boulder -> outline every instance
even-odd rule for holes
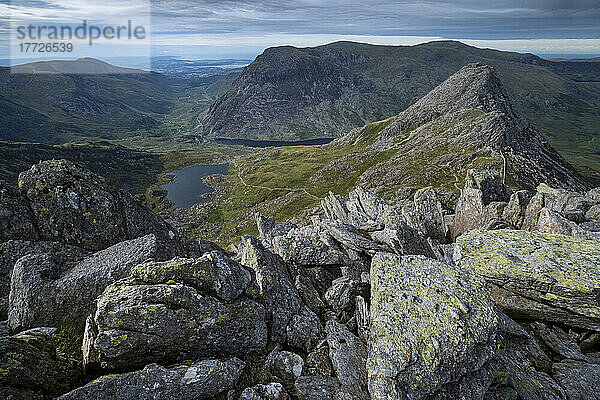
[[[241,392],[240,400],[288,400],[289,397],[283,386],[277,382],[273,382],[266,384],[259,384],[252,387],[246,388]]]
[[[243,244],[242,259],[242,264],[255,272],[257,281],[269,316],[271,335],[271,339],[279,343],[287,343],[293,346],[303,348],[307,351],[311,351],[311,346],[317,343],[323,335],[323,328],[316,314],[305,305],[297,292],[286,264],[279,256],[272,253],[263,246],[256,238],[246,237]]]
[[[167,368],[156,364],[149,364],[142,370],[123,374],[103,376],[58,398],[60,400],[103,400],[132,399],[143,400],[166,399],[213,399],[218,395],[233,389],[240,377],[245,367],[245,363],[237,358],[232,358],[226,361],[214,360],[205,360],[185,365],[180,365]]]
[[[302,373],[304,365],[304,361],[300,355],[289,351],[282,351],[276,346],[269,354],[265,363],[265,371],[271,376],[283,382],[293,384],[295,381]]]
[[[66,243],[92,251],[101,250],[120,242],[153,233],[162,241],[173,241],[173,246],[179,246],[174,240],[176,235],[174,230],[158,216],[150,211],[138,200],[129,194],[117,188],[105,179],[66,160],[41,161],[19,176],[19,186],[27,199],[41,239]]]
[[[4,242],[10,240],[39,240],[39,235],[35,219],[33,214],[26,199],[19,190],[0,183],[0,242]]]
[[[367,391],[367,374],[366,370],[367,352],[366,345],[343,325],[333,320],[329,320],[326,325],[327,339],[329,350],[329,355],[337,377],[341,384],[350,388],[368,398]]]
[[[469,375],[475,375],[495,355],[498,321],[492,297],[483,280],[470,271],[420,256],[399,256],[387,253],[378,253],[373,259],[371,269],[371,325],[367,367],[369,379],[369,390],[372,398],[399,399],[420,399],[451,388]],[[458,393],[468,399],[468,392]]]
[[[444,221],[444,215],[442,205],[435,192],[432,187],[426,187],[415,192],[414,197],[414,209],[403,208],[402,212],[409,226],[419,231],[423,236],[431,238],[443,243],[446,239],[447,230]]]
[[[562,362],[553,364],[553,374],[556,380],[564,390],[568,400],[600,400],[600,364],[594,364],[582,361],[574,360],[563,360]]]
[[[64,357],[57,348],[56,330],[52,328],[37,328],[9,336],[0,337],[0,397],[7,399],[21,399],[50,398],[66,392],[83,383],[83,372],[75,362]]]
[[[10,286],[13,268],[16,262],[22,257],[27,255],[44,254],[51,254],[59,263],[64,264],[72,263],[83,259],[89,252],[77,247],[54,242],[37,242],[18,240],[11,240],[0,244],[0,319],[6,319],[8,314],[8,310]]]
[[[206,286],[206,281],[196,279],[192,261],[183,259],[185,267],[180,268],[176,262],[160,263],[156,266],[145,264],[132,270],[133,276],[109,286],[99,298],[95,316],[96,332],[93,349],[98,352],[99,361],[104,368],[114,368],[142,366],[151,362],[178,362],[188,359],[245,355],[246,353],[265,350],[267,342],[267,328],[265,310],[262,305],[243,296],[227,301],[214,297],[215,290],[213,286]],[[244,278],[235,282],[240,286],[229,289],[225,293],[242,293],[249,284]],[[211,266],[215,269],[206,274],[209,278],[220,275],[218,263],[206,262],[205,266]],[[172,272],[164,271],[167,267],[176,271]],[[220,276],[236,276],[232,273]],[[147,275],[150,282],[143,281]],[[238,264],[231,268],[242,268]],[[167,280],[160,283],[160,277]],[[196,265],[203,262],[197,260]]]
[[[533,195],[532,193],[526,190],[520,190],[512,194],[508,203],[503,211],[503,219],[505,220],[513,226],[520,229],[524,223],[527,207]]]
[[[88,315],[93,312],[96,299],[108,285],[129,275],[132,267],[148,259],[165,259],[173,256],[171,247],[163,244],[152,234],[140,238],[120,243],[89,256],[80,262],[68,263],[67,261],[79,258],[82,254],[80,250],[58,245],[43,254],[32,254],[22,258],[15,264],[12,276],[8,318],[10,327],[15,331],[42,326],[52,326],[56,327],[65,322],[83,322]]]
[[[296,381],[295,386],[298,397],[302,400],[335,400],[335,395],[340,386],[338,379],[334,377],[322,376],[301,376]]]
[[[508,315],[564,324],[570,326],[600,331],[600,305],[598,301],[600,290],[600,248],[597,241],[578,239],[574,237],[534,232],[501,230],[499,231],[472,231],[457,240],[455,251],[455,261],[464,268],[478,273],[491,284],[496,302]]]
[[[304,370],[304,375],[317,376],[334,376],[334,370],[329,354],[329,348],[326,340],[324,340],[317,345],[316,349],[307,355]]]
[[[320,265],[324,266],[348,264],[348,257],[339,245],[323,228],[313,225],[300,228],[292,229],[284,235],[274,237],[272,242],[273,244],[274,253],[279,255],[286,261],[294,262],[301,266],[311,266]]]

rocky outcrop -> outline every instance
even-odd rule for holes
[[[573,237],[532,232],[500,230],[502,231],[471,231],[458,238],[456,247],[455,260],[465,269],[474,271],[482,276],[492,285],[495,299],[500,307],[510,316],[531,318],[545,321],[563,323],[571,326],[600,331],[600,306],[598,302],[598,293],[600,293],[600,248],[597,241],[577,239]]]
[[[105,179],[68,161],[60,160],[41,162],[19,176],[19,185],[33,216],[34,225],[41,239],[66,243],[94,251],[103,249],[122,241],[153,233],[162,241],[172,241],[176,235],[174,229],[145,207],[131,195],[115,187]]]
[[[154,399],[211,399],[234,388],[244,369],[246,363],[236,358],[232,358],[226,361],[214,360],[205,360],[187,365],[181,365],[167,368],[154,364],[149,364],[142,370],[123,374],[103,376],[89,383],[58,398],[62,400],[76,400],[131,399],[149,400]]]
[[[422,257],[412,256],[401,257],[385,253],[379,253],[374,257],[371,268],[371,322],[369,351],[367,365],[371,398],[402,399],[418,399],[431,397],[472,376],[472,383],[485,384],[485,380],[478,379],[477,373],[495,355],[498,323],[492,298],[483,281],[468,271]],[[462,392],[460,397],[476,399],[468,396],[468,392]]]
[[[36,221],[27,201],[18,189],[7,186],[0,183],[0,242],[4,242],[10,240],[37,240],[39,235]]]

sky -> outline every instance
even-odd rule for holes
[[[28,24],[80,24],[84,20],[102,26],[119,24],[131,19],[147,28],[148,36],[143,44],[124,41],[108,41],[101,39],[93,46],[77,48],[101,56],[107,51],[116,51],[119,55],[138,56],[176,56],[192,59],[253,58],[268,47],[281,45],[312,46],[340,40],[350,40],[377,44],[408,45],[443,39],[459,40],[475,46],[553,56],[600,57],[600,0],[567,0],[425,1],[285,0],[281,1],[183,0],[0,0],[0,58],[6,58],[10,52],[10,37],[16,26]]]

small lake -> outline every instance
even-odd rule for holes
[[[218,174],[227,174],[229,168],[229,164],[213,164],[211,165],[196,165],[171,172],[168,174],[174,176],[173,181],[160,187],[168,191],[167,198],[174,203],[176,207],[183,208],[187,208],[199,203],[209,202],[209,198],[203,196],[214,191],[214,190],[203,182],[203,178],[209,175]]]
[[[265,148],[268,147],[297,146],[305,146],[320,145],[327,144],[334,140],[334,138],[323,138],[306,140],[298,141],[276,141],[264,140],[266,141],[259,140],[239,139],[235,139],[216,138],[214,141],[221,144],[230,145],[241,145],[249,147]]]

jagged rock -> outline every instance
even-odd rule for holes
[[[82,383],[84,375],[75,362],[62,356],[57,348],[55,329],[51,328],[37,328],[9,336],[0,337],[0,397],[8,399],[23,399],[48,398],[62,394]]]
[[[444,221],[444,215],[442,205],[435,192],[430,186],[419,190],[414,194],[414,210],[403,209],[403,214],[409,226],[419,231],[423,236],[431,238],[445,243],[447,231]]]
[[[193,259],[176,258],[169,261],[145,263],[138,266],[132,271],[132,275],[148,284],[158,284],[173,281],[182,283],[226,301],[234,300],[243,294],[251,284],[252,276],[240,263],[233,260],[223,253],[218,251],[214,251],[209,253],[205,253],[202,257]]]
[[[586,362],[591,362],[586,356],[582,354],[577,342],[577,335],[567,333],[557,326],[550,327],[547,325],[537,321],[535,321],[525,325],[531,334],[536,338],[537,342],[543,344],[544,346],[551,354],[556,356],[560,359],[565,359],[578,360]]]
[[[370,314],[368,306],[365,300],[362,296],[356,296],[356,303],[355,316],[357,324],[357,330],[359,338],[365,343],[367,343],[369,339],[370,319]]]
[[[26,198],[18,190],[0,183],[0,242],[4,242],[12,239],[29,240],[37,240],[39,236],[35,220]]]
[[[495,355],[498,320],[491,295],[485,286],[485,282],[469,271],[419,256],[407,256],[403,257],[379,252],[373,259],[371,270],[371,323],[369,352],[367,366],[369,381],[369,390],[372,398],[401,399],[414,399],[425,398],[478,371]]]
[[[90,315],[86,320],[83,336],[82,344],[81,348],[82,352],[82,360],[84,367],[85,365],[86,370],[98,368],[100,363],[100,355],[95,346],[95,341],[98,335],[98,330],[96,324],[95,324],[93,315]]]
[[[8,325],[8,321],[0,321],[0,337],[9,336],[12,334]]]
[[[302,301],[295,288],[286,264],[280,257],[265,249],[256,238],[246,237],[244,241],[241,263],[255,271],[261,294],[264,300],[271,324],[271,338],[278,343],[288,343],[293,346],[304,348],[306,351],[310,351],[312,344],[319,341],[322,336],[323,329],[318,318]]]
[[[578,238],[595,240],[600,237],[589,231],[583,228],[559,214],[546,208],[542,208],[539,214],[538,221],[537,231],[544,233],[549,233],[573,236]]]
[[[348,264],[349,260],[346,254],[327,232],[317,226],[310,225],[305,227],[290,230],[284,235],[274,237],[272,241],[273,245],[274,253],[279,255],[286,261],[290,261],[302,266],[306,266],[323,265],[323,266]]]
[[[72,400],[95,399],[99,400],[112,399],[137,399],[142,400],[165,399],[212,399],[218,395],[234,388],[245,367],[245,363],[237,358],[232,358],[226,361],[212,360],[206,360],[187,365],[181,365],[167,368],[154,364],[149,364],[142,370],[123,374],[103,376],[91,382],[60,397],[59,400]]]
[[[14,331],[43,326],[57,326],[65,322],[82,321],[93,311],[96,299],[108,285],[129,275],[132,267],[137,264],[149,259],[163,259],[172,257],[171,248],[158,241],[154,235],[148,235],[140,238],[120,243],[98,252],[77,263],[66,263],[68,258],[73,259],[81,256],[81,251],[67,247],[56,246],[50,253],[24,256],[15,264],[12,276],[8,316],[9,324]]]
[[[303,274],[297,274],[295,281],[295,287],[297,291],[301,297],[304,303],[314,312],[318,315],[322,313],[325,308],[325,304],[322,300],[320,295],[317,290],[314,286],[309,276],[305,273]]]
[[[93,346],[99,353],[102,367],[110,368],[142,366],[150,362],[177,362],[187,359],[243,355],[249,352],[264,350],[267,343],[267,330],[265,310],[262,305],[242,296],[231,302],[221,301],[203,292],[201,288],[179,283],[171,279],[165,282],[148,284],[139,278],[131,277],[109,286],[99,298],[95,317],[98,333]],[[235,292],[241,292],[244,286],[240,286]],[[166,273],[165,278],[176,276]],[[170,268],[177,269],[173,263]],[[214,271],[211,276],[217,275]]]
[[[62,264],[78,261],[84,258],[88,253],[84,250],[77,247],[54,242],[36,242],[17,240],[11,240],[0,244],[0,319],[6,319],[8,314],[8,310],[10,287],[11,278],[14,265],[20,258],[27,255],[42,254],[50,254]]]
[[[600,220],[600,201],[599,199],[599,204],[597,204],[591,207],[590,208],[586,213],[586,218],[591,219]]]
[[[596,241],[577,239],[573,237],[521,231],[472,231],[458,238],[456,245],[455,260],[465,268],[480,273],[493,287],[494,297],[498,305],[510,316],[523,317],[564,324],[571,326],[600,331],[600,307],[598,303],[598,294],[600,290],[600,249]]]
[[[276,346],[269,354],[265,363],[265,368],[267,373],[283,382],[292,383],[302,374],[304,363],[304,361],[301,356],[289,351],[282,351]]]
[[[379,231],[374,231],[370,233],[371,238],[377,242],[387,245],[387,247],[397,254],[402,255],[423,255],[427,257],[433,257],[434,254],[427,240],[415,230],[402,222],[388,225],[392,227]]]
[[[159,217],[153,213],[134,197],[114,186],[105,179],[66,160],[42,161],[19,175],[19,186],[25,195],[32,211],[41,239],[61,242],[81,247],[88,250],[97,251],[123,241],[153,233],[162,241],[173,241],[173,246],[179,245],[173,240],[176,235],[174,230]]]
[[[275,382],[273,382],[266,384],[259,384],[252,387],[246,388],[243,390],[241,395],[240,400],[288,400],[289,397],[283,386],[279,383]]]
[[[266,217],[259,214],[255,216],[260,239],[269,246],[270,250],[273,244],[273,239],[277,236],[282,236],[288,234],[292,230],[298,228],[293,223],[289,222],[285,222],[281,224],[275,224],[275,217]]]
[[[312,352],[307,355],[304,371],[304,375],[317,376],[317,375],[328,376],[334,376],[334,370],[329,354],[329,348],[326,340],[323,340]]]
[[[512,194],[508,203],[504,209],[503,214],[503,219],[510,223],[515,227],[520,229],[524,223],[527,207],[532,197],[532,193],[526,190],[520,190]]]
[[[351,387],[354,391],[359,393],[367,391],[367,373],[366,369],[367,351],[365,344],[345,327],[336,321],[331,320],[327,322],[326,327],[328,345],[330,358],[337,377],[341,384],[345,386]]]
[[[346,317],[344,322],[352,316],[354,312],[356,304],[356,297],[360,295],[367,297],[369,289],[367,284],[346,277],[342,277],[333,281],[331,286],[325,294],[325,298],[330,308],[339,316],[345,313]]]
[[[570,400],[600,400],[600,364],[593,364],[581,361],[571,360],[564,360],[553,365],[553,374],[556,380],[564,390],[566,394],[566,398]]]
[[[295,385],[298,395],[301,400],[333,400],[336,393],[341,384],[338,379],[334,377],[322,376],[301,376],[296,381]]]
[[[342,223],[332,223],[327,225],[328,231],[331,236],[345,247],[358,252],[364,252],[371,255],[378,251],[388,251],[390,250],[389,246],[378,243],[362,235],[355,226]]]

